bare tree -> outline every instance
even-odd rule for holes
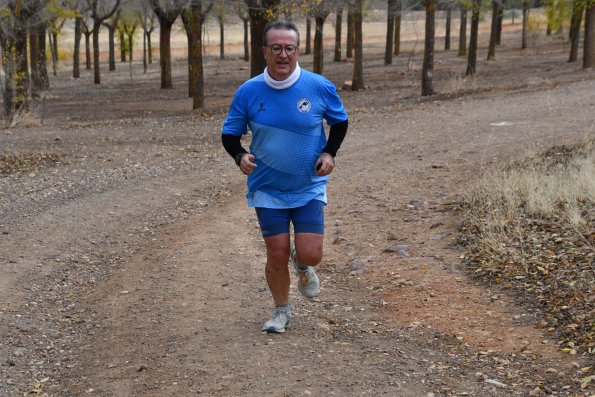
[[[584,42],[583,65],[583,69],[591,68],[595,67],[595,4],[592,0],[587,8],[585,15],[585,29]]]
[[[219,39],[220,47],[220,59],[225,59],[225,33],[224,26],[227,18],[227,14],[229,11],[225,1],[223,0],[218,0],[217,4],[215,4],[213,8],[219,25],[219,33],[220,41]]]
[[[311,45],[311,18],[308,16],[306,19],[306,25],[305,46],[305,50],[304,54],[308,55],[312,52]]]
[[[521,48],[526,50],[527,46],[527,37],[528,21],[530,9],[529,0],[523,0],[523,7],[522,12],[523,16],[522,27],[522,39]]]
[[[171,32],[173,24],[179,15],[183,8],[184,2],[179,0],[150,0],[153,10],[157,16],[160,26],[160,58],[161,80],[161,89],[169,89],[173,88],[172,78],[171,51]]]
[[[354,35],[354,62],[352,84],[352,90],[355,91],[360,90],[364,88],[363,67],[363,33],[362,29],[363,11],[362,0],[354,0],[353,13]]]
[[[93,29],[89,29],[92,24],[83,17],[81,21],[81,30],[85,38],[85,58],[86,70],[91,70],[91,63],[92,65],[91,58],[91,38],[93,34]]]
[[[306,12],[314,18],[315,22],[314,50],[313,57],[313,72],[320,74],[322,74],[324,59],[323,30],[325,21],[330,13],[332,5],[332,2],[324,1],[316,1],[306,2],[307,11]]]
[[[401,30],[402,10],[402,0],[397,0],[396,5],[395,17],[394,22],[394,49],[393,54],[396,56],[400,55]]]
[[[213,6],[213,2],[209,1],[205,8],[202,0],[192,0],[189,6],[183,9],[181,13],[182,22],[187,35],[188,49],[188,78],[189,82],[188,89],[188,93],[189,97],[193,98],[193,109],[204,107],[204,88],[202,42],[202,30],[208,13]]]
[[[93,23],[93,55],[94,77],[94,84],[101,84],[99,49],[99,33],[102,23],[113,15],[118,10],[121,0],[114,0],[114,2],[107,0],[86,0],[90,10]]]
[[[447,51],[451,49],[451,32],[452,10],[452,5],[449,1],[446,4],[446,14],[445,35],[445,43],[444,47],[445,51]]]
[[[387,15],[387,21],[386,42],[385,51],[384,64],[387,65],[392,64],[393,50],[394,35],[395,21],[395,17],[397,6],[397,0],[388,0]]]
[[[151,35],[155,28],[155,15],[149,5],[146,1],[142,1],[137,11],[137,18],[139,19],[141,26],[143,30],[143,67],[144,73],[147,73],[147,65],[152,63],[152,54]]]
[[[472,13],[471,30],[470,35],[468,56],[467,65],[466,75],[474,75],[476,72],[477,50],[478,44],[478,30],[480,15],[481,4],[481,0],[473,0]]]
[[[491,60],[495,59],[496,47],[498,39],[498,18],[500,13],[500,9],[501,5],[500,0],[492,0],[492,8],[491,29],[488,50],[487,60]]]
[[[118,9],[111,17],[106,19],[102,24],[104,26],[108,28],[108,59],[109,71],[116,71],[115,62],[115,33],[121,17],[121,9]]]
[[[342,4],[337,7],[336,11],[335,32],[335,41],[334,58],[334,62],[341,62],[342,54],[342,41],[341,37],[342,33],[342,18],[343,10],[344,6]]]
[[[570,40],[570,50],[568,62],[576,62],[578,58],[578,52],[580,37],[580,29],[582,18],[584,11],[584,6],[582,1],[578,0],[574,0],[571,20],[569,32]]]
[[[236,13],[243,23],[243,37],[244,57],[244,61],[250,61],[249,33],[249,24],[250,16],[248,12],[248,9],[244,1],[236,0],[233,4],[233,8]]]
[[[467,8],[463,5],[461,5],[460,12],[460,20],[459,37],[458,56],[465,56],[467,53]]]
[[[268,22],[276,19],[279,12],[280,0],[245,0],[248,8],[250,19],[251,53],[250,61],[251,63],[251,76],[256,76],[264,71],[266,64],[262,50],[263,44],[263,35],[265,26]]]
[[[434,56],[435,34],[435,24],[436,0],[426,0],[426,11],[425,36],[424,57],[422,71],[422,96],[428,96],[434,93],[432,81],[433,79],[433,64]]]

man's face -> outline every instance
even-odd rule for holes
[[[269,74],[274,80],[282,81],[288,78],[296,68],[297,61],[297,57],[299,50],[297,47],[297,35],[295,31],[282,29],[272,29],[267,32],[267,42],[263,50]],[[295,48],[295,52],[288,55],[285,48],[289,46]],[[279,54],[274,54],[273,48],[278,50],[279,47],[283,47]]]

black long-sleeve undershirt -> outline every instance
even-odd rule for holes
[[[323,152],[330,154],[334,159],[346,135],[348,127],[348,119],[337,123],[331,126],[329,132],[329,136],[327,144],[323,150]],[[234,159],[239,166],[239,154],[248,153],[241,144],[241,137],[239,136],[228,134],[222,134],[222,143],[225,149]]]

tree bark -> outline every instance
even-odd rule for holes
[[[15,64],[16,68],[15,83],[15,105],[18,110],[28,110],[29,100],[30,78],[28,65],[27,46],[27,29],[28,17],[24,9],[22,9],[23,5],[21,3],[17,8],[15,15],[15,23],[14,27],[15,39],[15,52],[16,60]]]
[[[575,0],[573,3],[573,9],[569,31],[570,39],[570,49],[568,62],[576,62],[578,58],[578,52],[580,37],[580,29],[584,8],[579,0]]]
[[[347,41],[346,58],[353,58],[354,38],[354,27],[353,10],[352,6],[348,6],[347,25]]]
[[[388,0],[387,17],[387,24],[385,50],[384,64],[387,65],[392,64],[393,48],[394,34],[395,20],[395,16],[396,6],[397,0]]]
[[[91,40],[92,32],[84,33],[85,37],[85,52],[86,70],[91,70],[92,66],[91,63]]]
[[[120,30],[118,36],[119,36],[120,48],[120,59],[121,63],[125,63],[127,61],[126,56],[127,51],[126,44],[126,38],[125,34],[123,30]]]
[[[311,19],[309,16],[306,20],[306,36],[305,53],[303,54],[307,55],[310,54],[312,50],[311,47]]]
[[[221,15],[218,19],[219,24],[220,42],[220,59],[225,59],[224,42],[224,21],[222,16]]]
[[[394,31],[394,55],[396,56],[400,55],[401,30],[402,10],[402,0],[397,0],[395,20]]]
[[[169,89],[173,88],[172,76],[171,65],[172,67],[171,58],[171,30],[173,22],[160,18],[160,58],[161,80],[161,89]]]
[[[263,39],[264,28],[268,22],[276,19],[278,15],[278,11],[280,0],[263,0],[261,5],[258,0],[246,0],[249,9],[250,21],[251,45],[251,78],[263,72],[266,66],[266,63],[262,49],[264,44]]]
[[[352,84],[352,90],[355,91],[360,90],[364,88],[363,67],[363,40],[362,21],[363,17],[362,12],[362,0],[355,0],[353,9],[354,49],[354,62]]]
[[[495,58],[497,40],[498,32],[498,18],[500,5],[499,4],[499,0],[492,0],[492,10],[491,29],[488,50],[487,60],[494,60]]]
[[[474,75],[476,72],[477,48],[478,44],[478,29],[480,14],[481,0],[473,0],[472,16],[470,37],[469,44],[468,57],[466,75]]]
[[[99,53],[99,34],[100,28],[103,22],[112,16],[118,9],[120,5],[120,0],[116,0],[115,4],[111,10],[103,14],[99,14],[99,7],[98,0],[90,1],[93,23],[93,55],[94,77],[94,84],[101,84],[100,64]]]
[[[39,54],[38,33],[38,24],[33,23],[29,25],[29,52],[31,71],[31,96],[35,98],[39,97],[39,93],[43,90],[43,87],[41,79]]]
[[[527,29],[528,25],[529,9],[529,0],[523,0],[523,7],[522,11],[523,15],[522,28],[522,43],[521,48],[526,50],[527,46]]]
[[[75,20],[74,41],[73,60],[73,78],[77,79],[80,78],[80,43],[82,34],[81,29],[82,21],[82,17],[76,17]]]
[[[452,13],[452,9],[450,4],[447,4],[446,16],[445,37],[445,48],[444,46],[445,51],[447,51],[451,49],[451,27]]]
[[[244,61],[249,61],[250,59],[250,54],[249,33],[249,19],[243,19],[244,35],[243,44],[244,42]]]
[[[193,101],[193,109],[198,109],[204,107],[204,78],[202,52],[202,29],[206,16],[206,12],[203,13],[202,5],[202,1],[198,0],[192,0],[190,4],[189,25],[189,40],[188,44],[190,51],[189,65],[191,70],[189,83]]]
[[[595,4],[591,3],[591,5],[586,9],[585,18],[584,50],[583,57],[583,68],[586,69],[595,67]]]
[[[343,7],[341,6],[337,8],[336,18],[335,35],[334,62],[341,62],[342,52],[342,47],[341,45],[342,41],[341,37],[342,33],[342,21]]]
[[[465,56],[467,53],[467,9],[462,6],[461,5],[460,16],[459,42],[458,56]]]
[[[315,73],[322,74],[323,68],[324,49],[323,48],[323,31],[324,23],[327,15],[321,16],[315,16],[315,32],[314,43],[313,66],[313,72]]]
[[[504,3],[500,3],[498,12],[497,23],[497,35],[496,44],[499,45],[501,44],[502,31],[503,27],[504,5]]]
[[[422,71],[422,96],[428,96],[434,93],[432,81],[433,77],[433,62],[434,56],[435,34],[435,22],[436,0],[426,0],[426,13],[425,34],[424,57]]]
[[[5,121],[7,126],[11,125],[14,119],[15,109],[15,93],[14,80],[15,68],[13,52],[14,46],[14,36],[10,34],[7,35],[1,34],[0,37],[2,48],[2,64],[5,76],[3,91]]]

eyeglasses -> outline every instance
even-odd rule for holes
[[[276,55],[280,55],[283,50],[284,50],[288,57],[289,56],[293,55],[296,51],[298,47],[294,45],[292,45],[284,46],[276,44],[272,44],[274,45],[267,45],[266,47],[270,48],[272,54]]]

